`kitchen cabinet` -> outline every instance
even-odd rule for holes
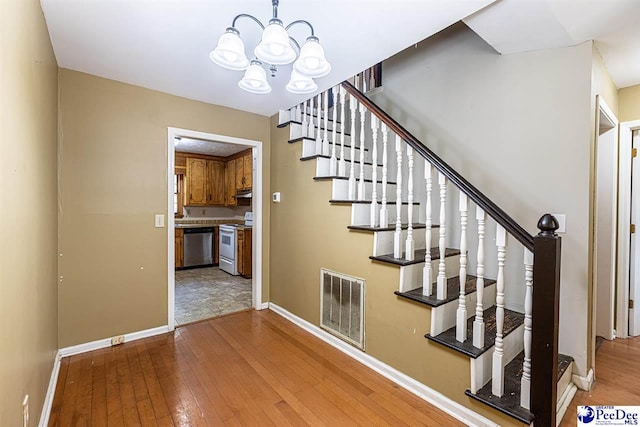
[[[175,230],[175,268],[183,267],[184,253],[184,230],[177,228]]]
[[[213,206],[225,204],[224,165],[222,161],[188,157],[186,163],[186,206]]]
[[[236,164],[235,160],[231,160],[226,162],[225,169],[225,206],[237,206],[237,201],[234,197],[236,193]]]
[[[237,255],[236,253],[238,273],[246,278],[251,278],[252,274],[252,228],[238,228],[237,233]]]
[[[235,159],[236,167],[236,191],[249,190],[252,188],[252,152],[250,151],[242,157]]]
[[[213,245],[214,250],[213,257],[213,264],[215,265],[219,265],[219,241],[220,243],[219,234],[219,226],[214,226]]]

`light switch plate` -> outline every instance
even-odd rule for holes
[[[272,201],[275,203],[279,203],[281,200],[281,193],[279,192],[274,192],[272,196]]]
[[[552,215],[555,217],[559,224],[559,229],[558,227],[557,233],[565,233],[566,231],[566,215],[564,214],[559,214],[553,213]]]
[[[155,227],[158,228],[163,228],[164,226],[165,219],[163,214],[156,214],[155,217]]]

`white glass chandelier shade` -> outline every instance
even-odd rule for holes
[[[255,49],[254,53],[260,60],[269,64],[278,65],[283,65],[288,64],[294,61],[296,57],[296,53],[292,47],[290,42],[288,33],[279,19],[272,19],[262,33],[262,37],[261,41]]]
[[[318,38],[314,36],[310,36],[302,47],[298,58],[294,65],[294,69],[298,72],[302,74],[313,78],[317,78],[325,76],[330,72],[331,67],[328,61],[326,60],[323,47],[320,44]]]
[[[317,84],[313,80],[313,79],[298,72],[294,69],[291,74],[291,78],[289,82],[286,87],[287,91],[296,94],[307,94],[315,92],[318,88]]]
[[[240,88],[248,92],[256,94],[266,94],[271,92],[271,87],[268,82],[266,77],[266,73],[260,62],[253,60],[245,72],[243,79],[238,84]]]
[[[226,69],[235,70],[245,70],[250,65],[245,53],[245,46],[239,35],[239,33],[235,28],[229,27],[226,31],[219,39],[217,46],[210,54],[210,59],[215,63]]]

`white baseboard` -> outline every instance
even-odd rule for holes
[[[261,310],[268,309],[270,305],[270,303],[269,302],[265,302],[261,304],[260,309]]]
[[[82,353],[108,347],[111,347],[111,337],[77,345],[63,348],[59,350],[60,357],[65,357]],[[124,343],[169,332],[169,327],[167,325],[162,326],[145,330],[124,334]]]
[[[309,322],[297,316],[283,308],[273,303],[269,303],[269,308],[273,311],[339,350],[415,395],[432,404],[453,417],[468,425],[475,426],[498,427],[496,423],[482,416],[401,372],[371,356],[342,341]]]
[[[576,385],[570,382],[567,386],[558,400],[556,410],[556,426],[559,425],[571,402],[577,391]]]
[[[594,373],[593,369],[590,369],[586,376],[582,376],[575,374],[572,375],[572,382],[581,390],[590,391],[593,384],[594,378]]]
[[[51,410],[56,387],[60,368],[60,351],[58,350],[55,355],[54,360],[53,366],[47,390],[43,404],[43,406],[38,425],[40,427],[46,427],[48,424]]]

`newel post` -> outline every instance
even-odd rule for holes
[[[556,427],[556,419],[558,359],[559,301],[561,249],[561,238],[555,233],[559,226],[556,219],[550,214],[545,214],[540,219],[537,226],[541,231],[534,239],[533,295],[532,308],[531,384],[531,411],[535,417],[535,427]]]

